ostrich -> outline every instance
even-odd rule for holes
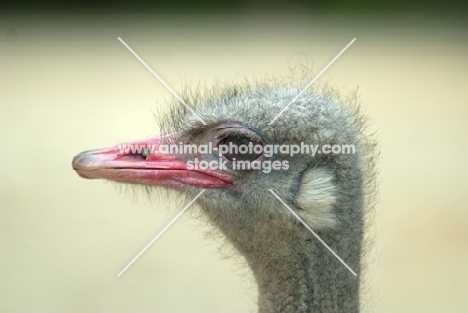
[[[159,152],[121,153],[119,146],[82,152],[73,159],[73,168],[81,177],[105,179],[120,182],[163,187],[176,190],[189,198],[196,196],[203,189],[207,189],[197,200],[203,217],[224,235],[225,239],[244,257],[253,274],[259,292],[258,313],[339,312],[359,312],[363,249],[363,237],[366,215],[371,205],[373,178],[373,141],[366,134],[365,120],[354,97],[343,98],[329,88],[305,91],[273,124],[268,124],[301,90],[297,85],[257,84],[240,87],[234,86],[198,93],[188,93],[185,97],[206,125],[184,107],[173,100],[171,113],[161,122],[162,136],[156,135],[126,144],[142,145],[181,144],[211,145],[215,148],[222,144],[238,146],[252,144],[265,146],[270,145],[314,144],[321,145],[355,145],[355,154],[317,154],[313,157],[304,153],[293,155],[282,153],[266,156],[264,152],[243,154],[234,150],[224,154],[192,152],[165,154]],[[353,276],[270,192],[270,188],[291,208],[358,274]],[[233,168],[234,160],[287,161],[288,168],[270,171]],[[215,169],[188,168],[189,161],[196,159],[210,161],[223,161],[226,166]]]

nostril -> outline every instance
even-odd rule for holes
[[[130,154],[126,154],[117,158],[119,159],[117,160],[121,161],[138,162],[142,162],[146,161],[147,157],[146,155],[136,153],[132,153]]]

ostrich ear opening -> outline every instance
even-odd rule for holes
[[[336,202],[336,196],[337,188],[333,181],[333,175],[329,172],[323,169],[317,168],[308,169],[303,175],[300,183],[300,187],[295,199],[296,204],[299,209],[298,213],[312,229],[320,229],[333,228],[337,223],[336,215],[333,209]]]

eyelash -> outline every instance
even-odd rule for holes
[[[249,142],[253,142],[255,146],[258,144],[262,145],[266,144],[262,137],[252,130],[248,129],[242,128],[245,131],[234,131],[233,132],[232,128],[228,129],[224,128],[221,132],[217,134],[213,143],[213,147],[218,147],[222,142],[231,137],[233,138],[232,142],[241,140],[245,138]],[[236,153],[235,155],[245,156],[247,160],[251,161],[258,160],[263,157],[263,153],[259,154],[251,153],[253,154],[242,154]],[[230,156],[234,158],[232,153],[226,153],[221,156],[230,163],[233,161],[228,157]],[[235,144],[239,147],[243,144]],[[239,130],[240,128],[236,128],[236,130]]]

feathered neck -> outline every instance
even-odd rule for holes
[[[207,210],[208,215],[213,223],[217,226],[240,253],[244,256],[252,271],[258,287],[258,313],[277,313],[344,312],[348,313],[359,312],[360,262],[361,240],[362,233],[355,228],[350,230],[350,225],[336,229],[317,232],[321,238],[351,266],[358,276],[353,275],[307,230],[301,224],[288,222],[274,214],[270,214],[259,219],[253,218],[241,218],[236,220],[236,215],[228,215],[221,219],[219,215],[211,216],[215,211]],[[225,217],[229,222],[222,222]]]

